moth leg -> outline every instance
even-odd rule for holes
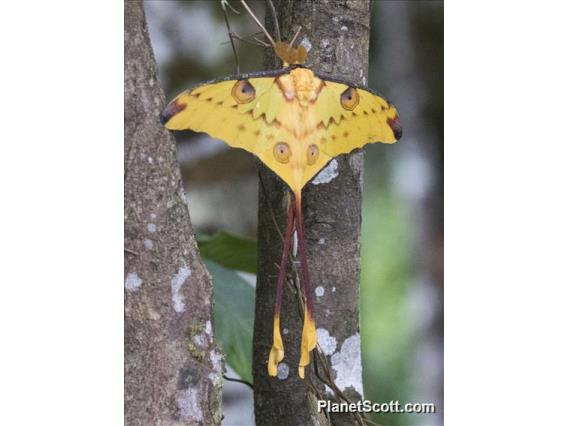
[[[317,341],[315,322],[313,316],[313,302],[309,276],[302,219],[301,200],[301,194],[296,194],[296,208],[297,224],[298,240],[300,255],[302,278],[301,282],[305,299],[304,312],[304,323],[302,333],[301,352],[299,366],[299,376],[304,379],[305,367],[310,363],[310,352],[316,347]]]
[[[268,372],[269,376],[276,376],[278,364],[284,357],[284,351],[283,344],[280,332],[280,314],[284,284],[290,249],[294,222],[294,205],[290,202],[287,225],[283,244],[283,248],[276,290],[276,300],[274,309],[273,326],[273,342],[268,361]]]

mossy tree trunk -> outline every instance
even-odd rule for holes
[[[212,425],[221,423],[222,358],[215,345],[212,326],[212,282],[200,259],[194,238],[175,153],[175,141],[159,122],[159,113],[164,105],[164,95],[156,77],[156,66],[147,31],[142,0],[125,1],[125,196],[125,425],[170,425],[195,424]]]
[[[308,258],[315,303],[315,318],[318,331],[318,341],[330,367],[331,377],[342,392],[353,402],[363,398],[359,329],[359,291],[361,208],[363,152],[359,151],[332,160],[319,184],[310,183],[304,188],[302,201]],[[316,376],[312,362],[304,381],[297,376],[302,326],[296,297],[289,287],[285,288],[281,319],[285,352],[280,378],[272,378],[267,376],[267,360],[272,341],[272,322],[276,279],[282,244],[272,218],[272,213],[282,229],[286,222],[286,203],[288,191],[283,183],[261,164],[260,175],[266,191],[260,186],[258,239],[259,251],[253,355],[253,366],[256,421],[258,425],[289,425],[326,424],[330,420],[316,410],[315,400],[320,397],[330,397]],[[368,0],[306,1],[281,0],[275,2],[283,40],[290,41],[300,24],[303,28],[298,41],[310,47],[307,65],[319,73],[340,78],[360,84],[367,84],[370,13],[370,4]],[[354,417],[344,415],[331,417],[332,424],[354,424]],[[269,68],[281,67],[270,54],[266,62]],[[274,28],[268,7],[266,17],[268,28]]]

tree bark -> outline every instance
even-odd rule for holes
[[[212,326],[212,284],[210,276],[201,262],[194,238],[175,153],[175,141],[159,122],[159,113],[164,105],[164,95],[156,77],[156,66],[147,30],[142,1],[125,1],[125,203],[124,207],[125,221],[125,424],[130,425],[145,425],[220,424],[221,415],[222,357],[215,344]]]
[[[317,178],[304,188],[302,201],[309,267],[314,294],[315,318],[318,331],[318,343],[326,357],[335,384],[352,402],[363,398],[359,328],[359,295],[361,204],[363,161],[363,152],[358,152],[337,157],[326,167],[323,180]],[[272,319],[275,296],[275,285],[282,245],[272,218],[272,213],[282,229],[286,221],[286,203],[288,190],[282,182],[264,166],[260,165],[260,176],[266,190],[260,185],[258,243],[259,252],[253,351],[253,364],[255,407],[255,417],[258,425],[328,424],[330,420],[316,410],[315,400],[322,396],[331,397],[314,374],[313,359],[305,380],[298,378],[298,365],[302,326],[296,297],[289,288],[285,288],[281,317],[285,355],[278,378],[272,378],[267,376],[267,360],[272,341]],[[310,47],[307,65],[317,72],[360,84],[367,84],[370,5],[368,0],[306,1],[280,0],[276,5],[283,40],[291,40],[299,25],[303,29],[298,40]],[[332,415],[332,424],[354,424],[353,417],[346,415]],[[271,55],[266,62],[269,68],[280,67]],[[266,9],[267,27],[273,28],[270,9]]]

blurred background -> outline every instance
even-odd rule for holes
[[[443,1],[377,1],[372,4],[369,85],[386,97],[398,108],[404,132],[402,140],[394,145],[367,145],[366,152],[363,209],[361,275],[361,331],[365,398],[375,402],[435,402],[437,414],[375,415],[373,421],[385,425],[441,425],[443,410]],[[211,235],[218,231],[225,231],[246,238],[256,240],[258,179],[254,160],[250,154],[227,146],[202,134],[182,132],[176,135],[179,160],[190,206],[191,219],[196,233]],[[145,1],[145,6],[151,40],[167,100],[196,83],[235,73],[235,65],[219,1],[159,1]],[[224,425],[249,425],[254,421],[252,393],[246,386],[227,382],[224,392]],[[242,72],[263,70],[261,47],[241,43],[237,45]],[[230,13],[232,30],[243,35],[258,31],[249,15]],[[251,7],[262,22],[264,15],[264,1],[249,1]],[[236,8],[241,9],[236,1],[230,1]]]

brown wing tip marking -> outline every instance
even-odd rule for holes
[[[178,101],[178,99],[174,99],[173,101],[168,104],[160,114],[160,121],[164,126],[172,117],[185,109],[187,105]]]
[[[387,119],[387,122],[390,128],[392,129],[395,139],[398,140],[402,137],[402,127],[401,127],[398,115],[395,115],[395,117]]]

